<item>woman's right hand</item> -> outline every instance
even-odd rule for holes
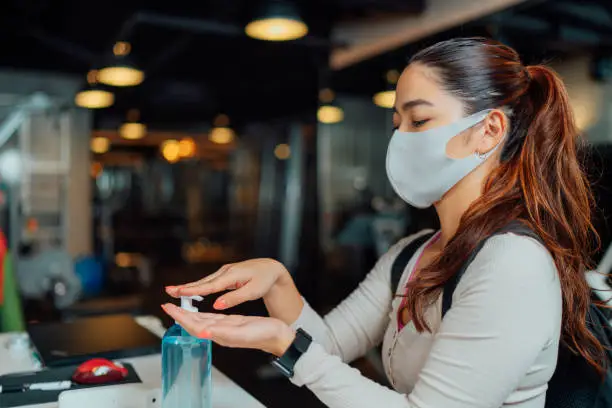
[[[263,298],[275,291],[280,290],[284,287],[294,287],[291,276],[283,265],[278,261],[266,258],[253,259],[242,262],[224,265],[216,272],[198,281],[177,286],[169,286],[165,288],[169,295],[175,297],[200,295],[204,296],[228,290],[231,291],[217,299],[213,306],[216,310],[224,310],[248,301]]]

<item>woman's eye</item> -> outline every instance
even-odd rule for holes
[[[422,127],[424,125],[430,120],[428,119],[423,119],[425,120],[413,121],[412,123],[413,127],[418,128]]]

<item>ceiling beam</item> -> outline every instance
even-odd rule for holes
[[[231,37],[247,37],[244,28],[239,25],[220,22],[208,19],[171,15],[147,11],[139,11],[134,14],[124,22],[117,36],[117,41],[125,40],[134,32],[139,25],[148,25],[173,29],[183,32],[187,32],[195,34],[214,35],[219,35]],[[334,45],[338,46],[343,44],[336,43],[332,43],[325,38],[308,35],[308,36],[292,41],[284,43],[280,42],[279,45],[288,44],[288,46],[301,45],[314,48],[328,49]]]
[[[37,27],[29,27],[24,30],[24,34],[27,35],[50,48],[73,58],[87,65],[90,65],[94,63],[96,59],[96,54],[87,48],[75,43],[59,37],[52,35]]]
[[[335,26],[332,32],[332,41],[349,45],[332,51],[330,58],[330,65],[333,70],[340,70],[365,60],[444,30],[452,28],[478,18],[524,3],[527,0],[430,0],[424,12],[419,15],[406,15],[342,23]]]

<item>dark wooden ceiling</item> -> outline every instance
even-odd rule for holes
[[[226,112],[236,120],[245,122],[315,110],[321,71],[330,49],[329,36],[331,26],[336,21],[376,14],[406,12],[418,14],[426,5],[426,0],[293,0],[310,29],[310,35],[304,40],[288,43],[270,43],[250,39],[243,34],[243,27],[256,13],[261,2],[253,0],[152,1],[114,0],[99,3],[73,0],[3,0],[0,4],[0,30],[2,37],[0,68],[5,67],[68,73],[84,77],[87,71],[102,64],[117,39],[131,41],[134,59],[146,73],[146,81],[138,87],[117,90],[116,103],[113,107],[96,112],[96,125],[102,128],[111,128],[123,120],[128,109],[139,108],[145,121],[161,128],[208,121],[219,112]],[[459,35],[484,35],[496,37],[513,45],[530,61],[586,49],[605,54],[612,45],[612,9],[610,0],[531,0],[519,7],[463,25],[418,43],[412,44],[333,74],[331,83],[340,92],[370,94],[382,87],[384,72],[390,68],[401,68],[411,53],[424,43]]]

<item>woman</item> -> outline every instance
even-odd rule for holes
[[[274,260],[258,259],[225,266],[214,274],[194,283],[166,289],[171,296],[205,295],[231,289],[213,305],[220,312],[248,300],[263,298],[270,318],[183,312],[168,304],[163,308],[190,332],[230,347],[257,348],[281,357],[290,347],[299,327],[315,339],[297,355],[291,379],[296,385],[309,387],[328,407],[480,407],[492,408],[508,405],[524,408],[544,407],[547,383],[554,372],[560,339],[595,365],[602,346],[590,334],[584,322],[590,292],[583,273],[593,232],[590,216],[591,194],[577,159],[577,131],[564,85],[556,74],[545,66],[524,66],[513,49],[486,39],[456,39],[435,44],[414,56],[398,81],[394,121],[396,129],[387,152],[387,174],[397,194],[410,204],[423,208],[434,204],[442,228],[416,252],[400,280],[400,293],[394,297],[390,290],[390,267],[398,253],[418,235],[405,238],[384,255],[355,292],[324,318],[317,315],[301,297],[285,267]],[[469,266],[454,292],[452,306],[442,321],[440,316],[441,290],[477,243],[513,220],[521,220],[541,237],[545,245],[531,238],[508,233],[491,237]],[[394,390],[375,384],[347,364],[382,342],[384,366]]]

